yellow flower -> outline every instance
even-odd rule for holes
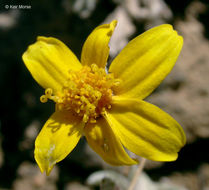
[[[115,27],[118,21],[113,21],[109,24],[105,24],[98,27],[90,34],[83,46],[81,57],[81,63],[67,46],[57,39],[50,37],[38,37],[37,42],[31,45],[23,55],[23,60],[26,66],[36,81],[45,89],[45,94],[39,99],[44,103],[49,99],[55,102],[56,106],[56,110],[44,125],[35,142],[35,158],[42,172],[46,171],[48,175],[56,163],[62,160],[71,152],[78,142],[81,137],[85,136],[92,149],[96,152],[107,162],[112,165],[128,165],[137,164],[137,161],[129,157],[124,148],[125,147],[132,152],[148,159],[158,161],[171,161],[176,160],[180,149],[185,143],[185,135],[180,125],[170,116],[157,107],[142,100],[146,97],[158,86],[171,70],[175,63],[181,50],[183,43],[183,38],[174,31],[171,25],[166,24],[153,28],[132,40],[128,44],[116,57],[111,64],[107,74],[105,68],[109,53],[109,49],[108,44]]]

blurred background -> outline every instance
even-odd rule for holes
[[[61,40],[80,58],[82,46],[86,38],[94,28],[100,24],[109,22],[114,19],[118,19],[118,25],[110,43],[110,62],[127,43],[131,39],[150,28],[163,23],[170,23],[184,38],[184,46],[180,56],[172,72],[147,100],[171,114],[183,127],[187,136],[187,145],[180,151],[178,161],[166,163],[147,161],[144,172],[138,181],[136,189],[143,190],[209,190],[209,84],[209,0],[92,0],[32,0],[28,1],[0,0],[0,105],[0,190],[91,190],[95,189],[112,190],[125,189],[136,167],[112,167],[104,163],[98,155],[91,150],[83,138],[70,155],[56,166],[49,177],[41,174],[33,158],[34,141],[42,126],[54,110],[54,103],[41,104],[39,100],[44,91],[34,80],[24,65],[21,56],[30,44],[35,42],[37,35],[52,36]],[[26,5],[21,7],[18,5]]]

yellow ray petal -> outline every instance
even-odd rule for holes
[[[169,115],[157,107],[151,104],[141,100],[129,99],[115,98],[113,102],[113,106],[109,113],[106,113],[106,118],[108,122],[111,126],[114,132],[120,139],[123,145],[128,149],[138,155],[154,161],[172,161],[176,159],[178,155],[178,151],[184,146],[186,140],[184,132],[180,125]]]
[[[114,77],[122,79],[123,82],[121,86],[115,90],[115,94],[120,95],[127,97],[137,97],[142,99],[149,95],[161,82],[168,74],[170,72],[174,65],[182,48],[183,42],[183,38],[177,34],[177,32],[173,30],[172,25],[165,24],[154,28],[140,35],[128,43],[128,44],[119,54],[113,61],[110,67],[109,71],[114,73]]]
[[[34,44],[30,45],[26,52],[22,56],[24,62],[26,66],[31,73],[34,79],[44,88],[51,88],[55,91],[60,89],[63,85],[66,80],[67,76],[69,70],[77,70],[81,68],[81,64],[76,57],[66,45],[57,39],[50,37],[38,37],[36,42]]]
[[[46,174],[49,175],[54,165],[58,162],[64,159],[74,148],[82,135],[83,125],[84,124],[79,121],[79,119],[75,117],[70,113],[66,111],[64,112],[55,112],[49,119],[45,124],[35,141],[35,159],[39,166],[41,171],[42,172],[46,171]]]
[[[95,64],[96,64],[100,67],[105,67],[109,54],[109,48],[108,44],[113,33],[115,26],[116,28],[117,21],[115,20],[108,24],[104,24],[95,28],[91,34],[88,37],[83,46],[81,57],[81,61],[82,65],[87,65],[89,66],[94,63]]]
[[[96,152],[107,162],[112,165],[128,165],[137,164],[137,161],[131,159],[125,151],[119,140],[116,138],[111,128],[105,120],[106,119],[102,118],[97,120],[97,123],[93,124],[88,124],[84,129],[85,135],[87,140],[89,144],[95,152]]]

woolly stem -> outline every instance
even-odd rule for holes
[[[128,189],[129,190],[134,190],[134,188],[136,184],[141,173],[142,172],[145,165],[146,159],[144,158],[143,157],[139,165],[138,164],[138,168],[136,170],[133,178]]]

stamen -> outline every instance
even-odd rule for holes
[[[40,100],[42,103],[46,103],[48,101],[48,97],[47,99],[46,95],[42,95],[40,98]]]
[[[45,91],[45,94],[47,98],[50,98],[53,92],[51,88],[47,88]]]
[[[111,104],[113,92],[113,88],[118,86],[122,81],[118,79],[114,79],[113,74],[106,74],[105,69],[103,68],[99,68],[96,64],[92,64],[90,67],[84,66],[81,70],[77,71],[69,71],[69,75],[61,91],[56,93],[56,95],[53,95],[53,89],[49,88],[45,90],[45,95],[40,97],[41,102],[44,103],[48,101],[48,99],[53,100],[56,104],[56,110],[69,110],[74,111],[80,118],[81,116],[84,123],[90,122],[91,123],[95,123],[97,118],[105,112],[106,110],[111,108]]]

